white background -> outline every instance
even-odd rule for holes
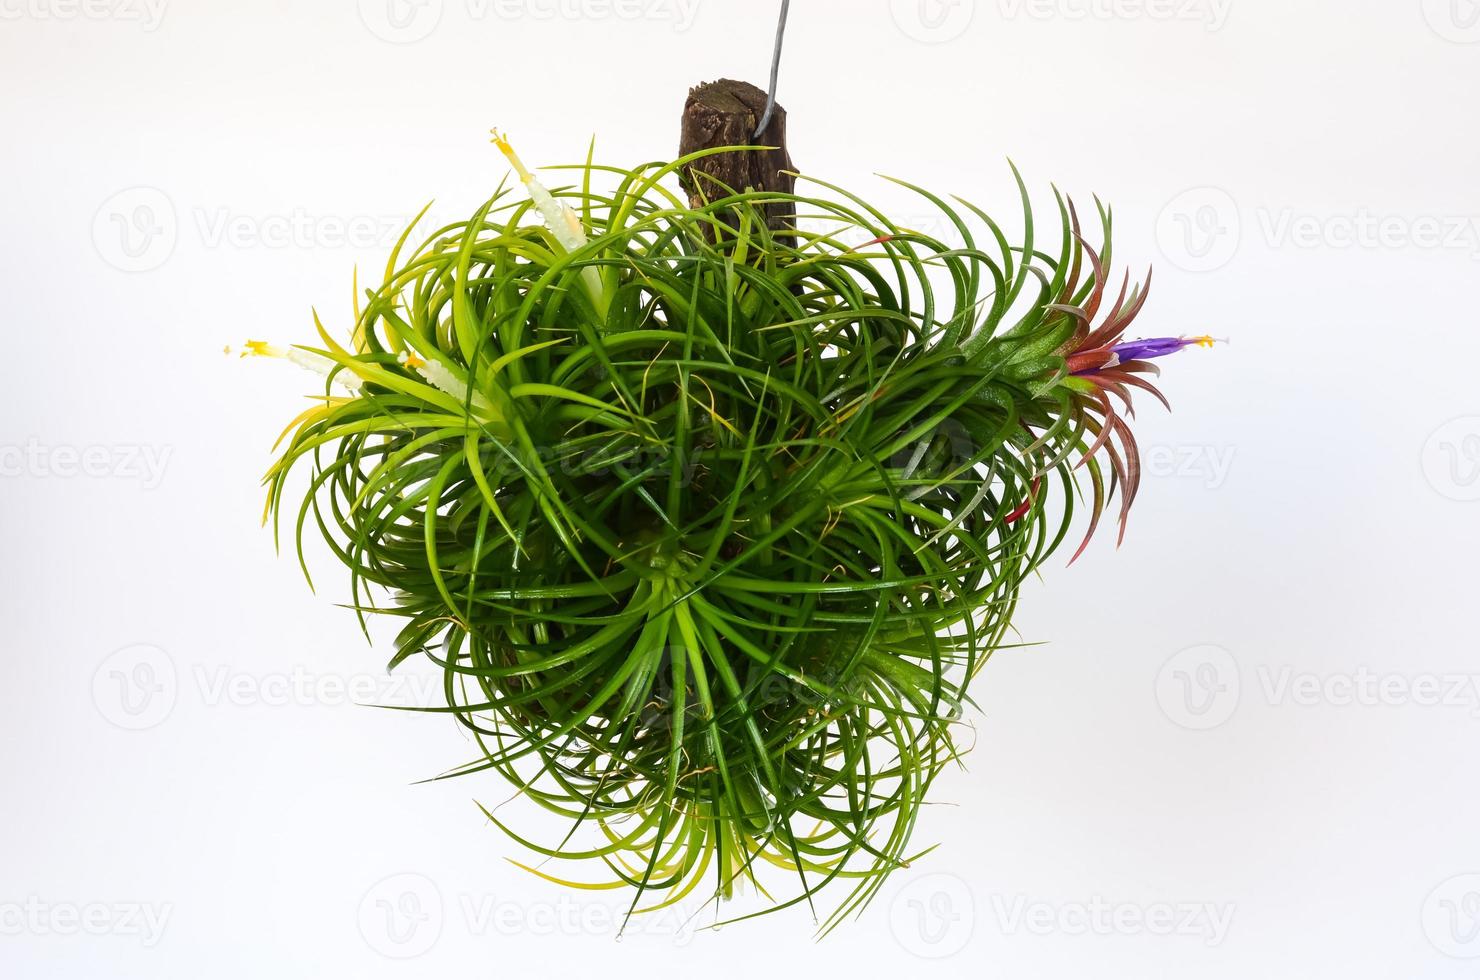
[[[1468,0],[863,0],[795,3],[781,83],[797,165],[915,216],[919,207],[871,175],[882,171],[971,198],[1015,225],[1009,154],[1047,207],[1050,184],[1115,204],[1121,261],[1158,268],[1145,334],[1215,333],[1233,343],[1164,362],[1173,416],[1146,404],[1137,424],[1150,472],[1122,550],[1103,536],[1072,569],[1057,559],[1025,595],[1017,625],[1034,648],[1001,653],[980,678],[969,768],[944,775],[915,840],[943,846],[894,880],[863,918],[816,946],[805,911],[693,936],[672,920],[614,937],[622,894],[576,897],[506,864],[518,854],[471,802],[500,803],[508,789],[485,778],[410,786],[470,756],[451,721],[355,705],[416,702],[423,691],[383,677],[388,649],[357,634],[342,577],[322,562],[315,596],[257,523],[271,441],[311,386],[291,366],[222,356],[245,338],[306,342],[314,304],[334,330],[348,328],[352,267],[376,271],[398,224],[434,196],[439,216],[468,214],[504,171],[485,130],[506,127],[531,164],[577,161],[594,133],[602,159],[625,165],[672,155],[685,87],[721,75],[765,80],[774,6],[732,0],[267,2],[0,0],[0,204],[6,380],[1,392],[0,973],[8,977],[504,977],[585,975],[1063,977],[1474,977],[1480,955],[1476,555],[1480,540],[1480,342],[1477,325],[1480,8]]]

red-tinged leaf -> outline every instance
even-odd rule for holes
[[[1068,564],[1072,565],[1084,551],[1093,537],[1104,509],[1106,496],[1103,477],[1098,465],[1092,465],[1087,469],[1092,487],[1092,503],[1090,511],[1090,521],[1085,536],[1071,558]]]
[[[1149,295],[1154,269],[1148,268],[1147,277],[1140,287],[1130,307],[1113,321],[1117,323],[1117,330],[1123,332],[1139,314]]]
[[[1085,304],[1086,319],[1091,321],[1098,311],[1104,296],[1106,280],[1106,272],[1098,252],[1087,242],[1080,239],[1089,257],[1094,278],[1095,284],[1093,291]]]
[[[1153,376],[1160,376],[1161,372],[1160,366],[1149,360],[1134,359],[1121,362],[1115,370],[1125,373],[1136,374],[1145,374]]]
[[[1113,355],[1107,350],[1097,350],[1072,355],[1066,358],[1066,368],[1070,374],[1079,374],[1092,371],[1100,372],[1108,365],[1113,362]]]
[[[1103,414],[1103,421],[1097,423],[1099,427],[1090,429],[1097,433],[1097,437],[1084,453],[1076,467],[1081,466],[1103,448],[1108,445],[1112,429],[1110,421],[1115,418],[1115,412],[1108,398],[1103,391],[1097,390],[1093,396],[1097,401]],[[1092,421],[1092,417],[1087,414],[1087,421]]]
[[[1169,411],[1171,410],[1170,403],[1161,391],[1148,381],[1137,375],[1124,371],[1120,368],[1115,368],[1116,380],[1121,384],[1131,386],[1147,392],[1154,397]]]
[[[1117,417],[1111,421],[1125,448],[1125,484],[1119,521],[1120,527],[1117,539],[1117,546],[1123,541],[1130,509],[1138,493],[1141,473],[1138,445],[1129,427]]]
[[[1123,309],[1130,286],[1130,278],[1128,270],[1124,277],[1119,295],[1106,322],[1099,328],[1091,333],[1086,343],[1095,347],[1112,344],[1118,340],[1128,320],[1123,323],[1118,319]]]
[[[1036,498],[1042,478],[1035,477],[1030,485],[1028,495],[1020,505],[1002,519],[1004,523],[1010,524],[1019,520],[1030,511]]]

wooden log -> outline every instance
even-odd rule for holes
[[[778,103],[765,130],[758,135],[754,132],[764,113],[768,95],[759,88],[746,82],[722,79],[692,87],[683,108],[679,155],[722,146],[759,145],[775,149],[737,151],[712,155],[683,168],[680,178],[694,208],[734,191],[754,190],[793,193],[795,188],[794,168],[786,147],[786,112]],[[785,202],[765,205],[767,224],[774,231],[794,229],[794,204]]]

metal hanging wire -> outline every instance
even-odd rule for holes
[[[777,86],[781,56],[790,3],[790,0],[782,0],[774,45],[767,101],[763,114],[752,138],[759,138],[769,124],[775,111]]]

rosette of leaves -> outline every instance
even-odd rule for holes
[[[729,920],[806,902],[837,881],[824,931],[867,904],[890,873],[917,857],[910,836],[935,777],[963,751],[956,739],[970,681],[1004,643],[1022,581],[1065,541],[1077,505],[1088,509],[1086,542],[1115,495],[1122,524],[1139,484],[1138,450],[1126,420],[1132,387],[1152,391],[1150,358],[1195,341],[1124,342],[1122,335],[1146,297],[1128,282],[1108,292],[1111,215],[1097,206],[1098,250],[1084,239],[1074,208],[1059,196],[1052,244],[1043,244],[1021,178],[1022,235],[1015,245],[983,210],[905,184],[939,215],[940,237],[896,225],[861,197],[816,180],[807,195],[716,190],[697,208],[674,187],[675,173],[701,155],[629,169],[579,164],[569,185],[546,190],[504,145],[526,193],[503,186],[470,218],[397,243],[380,284],[363,291],[345,344],[318,323],[319,344],[278,352],[329,375],[315,406],[291,423],[267,480],[270,514],[298,537],[318,533],[346,568],[363,625],[376,616],[400,623],[390,667],[425,657],[444,674],[445,707],[481,750],[442,777],[495,771],[567,828],[546,841],[516,831],[489,809],[488,817],[541,859],[540,875],[581,887],[631,887],[633,913],[753,887],[764,901]],[[764,219],[780,205],[796,214],[795,227],[780,235]],[[306,465],[306,489],[288,476]]]

